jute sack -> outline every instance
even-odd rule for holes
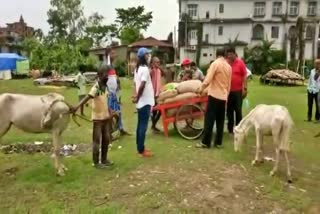
[[[176,88],[179,84],[180,83],[176,83],[172,82],[173,83],[169,83],[163,86],[161,90],[161,92],[164,91],[171,90],[175,90]]]
[[[183,100],[194,98],[200,96],[196,93],[189,92],[187,93],[180,94],[175,97],[169,98],[165,100],[164,99],[164,103],[172,103],[177,102]]]
[[[176,97],[178,94],[177,90],[166,90],[168,91],[164,91],[160,93],[158,98],[157,99],[157,103],[163,103],[164,100],[171,98]]]
[[[204,89],[200,95],[202,97],[208,96],[208,87]]]
[[[197,93],[198,92],[200,87],[202,86],[202,82],[199,80],[187,80],[189,81],[185,81],[180,83],[179,84],[176,89],[177,89],[178,93],[181,94],[189,92]]]

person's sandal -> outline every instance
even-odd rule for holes
[[[197,143],[195,147],[198,148],[209,149],[210,147],[202,143]]]

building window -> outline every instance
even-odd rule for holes
[[[275,39],[279,38],[279,27],[277,26],[272,26],[271,29],[271,38]]]
[[[206,13],[206,19],[209,19],[210,17],[210,12],[208,10]]]
[[[219,13],[224,13],[224,4],[219,4]]]
[[[308,25],[306,28],[306,36],[305,36],[307,40],[309,40],[313,39],[315,32],[314,33],[314,28],[312,26]]]
[[[197,31],[195,30],[193,30],[189,32],[189,39],[197,39]]]
[[[223,35],[223,26],[219,26],[218,29],[218,35],[221,36]]]
[[[209,34],[205,34],[205,42],[208,43],[209,43]]]
[[[298,16],[299,14],[299,4],[300,6],[299,2],[295,1],[291,1],[290,4],[289,15],[292,16]]]
[[[188,15],[191,17],[196,17],[198,13],[197,14],[198,10],[198,5],[196,4],[188,4]]]
[[[260,24],[256,25],[253,27],[253,39],[256,40],[262,40],[264,37],[264,27]]]
[[[254,5],[254,16],[259,17],[265,16],[265,9],[266,3],[264,2],[255,2]]]
[[[317,14],[317,2],[315,1],[311,1],[309,2],[308,3],[308,8],[307,15],[310,16],[316,16]]]
[[[272,14],[273,16],[277,16],[282,15],[282,2],[273,2]]]

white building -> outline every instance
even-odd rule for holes
[[[287,58],[290,59],[290,42],[289,40],[291,33],[295,32],[296,21],[299,16],[303,17],[305,21],[305,59],[311,59],[318,54],[319,23],[320,9],[320,0],[179,0],[179,11],[180,15],[179,32],[180,59],[187,57],[195,60],[196,56],[196,47],[198,43],[199,28],[202,29],[202,39],[200,64],[206,64],[215,58],[215,52],[217,48],[226,46],[230,40],[232,41],[237,37],[240,42],[236,50],[239,56],[243,56],[245,46],[251,47],[259,43],[263,39],[273,40],[275,42],[273,47],[279,49],[287,48]],[[184,21],[184,14],[188,14],[192,20]],[[186,33],[189,36],[185,37]]]

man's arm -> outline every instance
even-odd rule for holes
[[[89,100],[93,98],[91,95],[86,95],[86,97],[82,99],[78,105],[74,107],[70,106],[71,112],[74,113],[82,106],[86,104]]]
[[[210,66],[207,72],[207,74],[202,84],[201,91],[202,91],[210,84],[211,80],[212,80],[217,68],[217,63],[215,63],[213,62]]]

